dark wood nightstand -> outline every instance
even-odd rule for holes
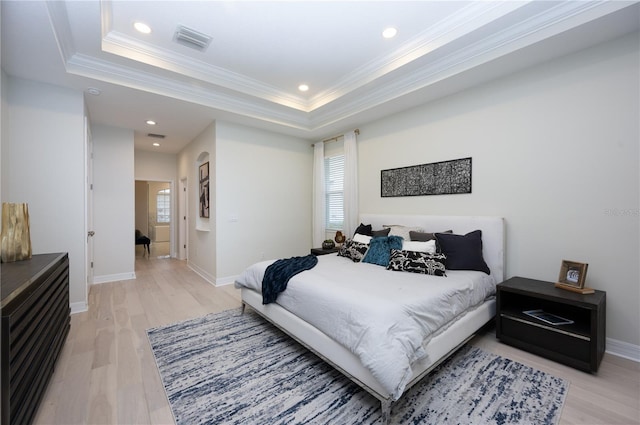
[[[338,252],[340,248],[339,247],[335,247],[330,249],[316,248],[312,248],[310,252],[310,253],[317,256],[321,255],[325,255],[329,254],[336,253]]]
[[[606,324],[606,292],[596,290],[594,294],[583,295],[554,287],[553,283],[514,276],[497,286],[496,337],[503,342],[587,372],[597,372],[605,350]],[[548,324],[522,312],[537,309],[574,321],[570,324],[556,325]]]

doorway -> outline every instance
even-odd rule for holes
[[[136,245],[135,254],[137,258],[171,258],[173,219],[172,214],[173,196],[172,183],[168,181],[157,181],[135,180],[135,223],[136,233],[148,237],[151,241],[148,253],[144,245]]]

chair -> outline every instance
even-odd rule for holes
[[[141,230],[136,229],[135,232],[135,245],[143,245],[143,251],[149,254],[150,256],[150,238],[142,234]]]

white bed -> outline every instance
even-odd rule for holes
[[[319,257],[318,265],[313,269],[293,277],[287,290],[280,295],[275,303],[263,305],[260,287],[262,274],[270,262],[262,262],[247,268],[235,283],[241,288],[243,304],[249,306],[328,362],[381,401],[383,421],[388,422],[392,402],[473,336],[476,331],[495,316],[495,301],[492,295],[496,284],[504,281],[504,221],[498,217],[484,217],[392,215],[362,214],[361,222],[371,224],[374,230],[387,225],[401,225],[421,228],[427,232],[439,232],[451,229],[456,234],[464,234],[477,230],[482,230],[483,257],[492,273],[488,276],[481,272],[447,271],[447,277],[426,276],[409,273],[387,271],[381,266],[366,264],[349,265],[350,261],[336,255]],[[378,310],[385,310],[385,305],[377,305],[370,309],[349,301],[355,298],[364,298],[376,303],[374,283],[361,297],[352,291],[364,289],[362,282],[347,290],[347,300],[333,299],[323,303],[321,288],[326,285],[328,296],[337,291],[335,287],[346,287],[347,282],[355,281],[349,273],[355,267],[360,268],[366,282],[374,282],[373,273],[382,274],[388,282],[392,278],[399,289],[423,291],[423,287],[415,286],[413,280],[422,278],[449,285],[461,281],[461,290],[466,294],[464,311],[442,308],[450,295],[443,289],[434,292],[442,292],[437,317],[418,324],[421,332],[427,327],[426,334],[408,333],[406,345],[412,345],[409,357],[395,351],[381,352],[379,361],[376,353],[371,354],[374,342],[379,340],[383,330],[366,342],[358,335],[352,343],[346,330],[355,322],[362,323],[362,315],[372,315],[372,323],[385,315],[375,316]],[[467,282],[478,282],[480,295],[467,289]],[[327,280],[327,270],[335,270],[338,276]],[[390,356],[403,359],[406,365],[399,362],[388,362]],[[424,311],[410,312],[410,317],[425,316]],[[382,368],[372,366],[372,362],[388,365]],[[405,293],[398,298],[408,299]],[[393,370],[396,363],[401,370]],[[306,305],[305,298],[313,299]],[[413,309],[402,306],[401,310]],[[437,325],[437,329],[427,329]]]

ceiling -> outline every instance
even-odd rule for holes
[[[638,1],[610,1],[266,1],[14,1],[2,0],[2,68],[8,75],[83,90],[91,122],[135,130],[135,148],[175,154],[216,118],[270,130],[310,140],[330,137],[374,120],[639,29],[640,18]],[[176,42],[174,36],[179,25],[211,37],[211,42],[203,52]],[[142,35],[132,27],[135,21],[145,22],[153,31]],[[389,26],[397,28],[397,36],[386,40],[380,33]],[[149,133],[165,135],[163,141],[148,137]],[[309,86],[307,93],[297,90],[301,82]],[[101,91],[98,96],[90,94],[89,87]],[[145,123],[149,118],[158,123],[153,127]],[[160,141],[161,147],[152,147],[152,141]]]

